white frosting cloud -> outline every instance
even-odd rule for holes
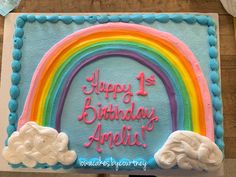
[[[38,163],[46,163],[49,165],[55,165],[58,161],[62,164],[67,165],[71,164],[75,161],[77,156],[75,151],[68,150],[68,137],[64,132],[58,133],[55,129],[48,127],[43,127],[38,125],[34,122],[27,122],[20,130],[13,133],[8,140],[8,146],[4,147],[2,154],[5,159],[10,163],[17,164],[22,162],[25,166],[30,167],[34,167]]]
[[[154,156],[155,160],[160,167],[164,169],[170,169],[176,165],[180,168],[189,170],[194,169],[200,171],[204,170],[207,171],[213,171],[217,169],[222,165],[223,155],[221,151],[214,142],[212,142],[209,138],[200,135],[191,131],[174,131],[169,137],[163,146],[160,150],[156,152]]]

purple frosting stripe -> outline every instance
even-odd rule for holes
[[[175,97],[175,93],[171,83],[169,79],[160,69],[159,67],[148,61],[143,57],[139,55],[129,51],[119,50],[116,51],[112,51],[101,53],[86,59],[82,62],[72,71],[67,80],[58,104],[58,110],[56,113],[56,129],[57,129],[59,133],[61,129],[61,116],[63,109],[66,97],[72,82],[77,73],[84,67],[90,63],[97,60],[104,59],[105,57],[116,56],[128,57],[128,58],[136,61],[142,64],[151,69],[154,73],[158,75],[158,76],[162,81],[166,89],[168,96],[170,104],[172,121],[172,131],[178,130],[177,129],[177,106]]]

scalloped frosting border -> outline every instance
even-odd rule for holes
[[[154,23],[156,21],[162,23],[167,23],[170,21],[176,23],[182,23],[184,22],[190,25],[197,23],[200,25],[207,26],[208,39],[209,47],[208,51],[210,59],[209,61],[211,85],[210,84],[210,89],[212,96],[212,101],[214,109],[215,135],[215,142],[218,147],[222,152],[224,149],[224,143],[223,138],[224,130],[222,124],[223,121],[221,91],[219,69],[217,46],[216,27],[212,17],[206,15],[188,14],[143,14],[111,15],[93,15],[73,16],[69,16],[51,15],[49,16],[43,15],[24,14],[17,17],[13,43],[14,43],[12,54],[13,59],[12,64],[12,68],[10,93],[11,98],[8,105],[10,111],[9,118],[9,123],[7,130],[8,137],[5,142],[7,146],[8,139],[16,130],[16,124],[18,120],[17,110],[18,106],[17,100],[20,94],[20,89],[18,85],[21,79],[20,73],[21,67],[21,61],[22,53],[21,49],[23,45],[24,27],[25,23],[32,23],[37,22],[42,24],[47,22],[52,23],[62,22],[65,24],[77,23],[78,25],[87,22],[91,24],[99,23],[118,22],[125,22],[127,23],[132,22],[138,24],[144,22],[150,24]],[[86,159],[79,158],[71,165],[62,165],[61,163],[51,166],[47,164],[42,164],[38,163],[34,168],[46,168],[50,167],[55,170],[62,168],[66,169],[71,168],[83,168],[79,165],[81,161],[83,162],[95,162],[100,160],[98,158]],[[158,168],[158,167],[154,158],[150,158],[147,162],[147,167],[151,168]],[[133,166],[128,166],[119,169],[129,170],[138,169]],[[17,164],[18,165],[11,164],[13,168],[24,167],[26,166],[21,163]],[[121,162],[127,162],[132,161],[128,159],[124,158],[118,161]],[[137,158],[139,159],[134,159],[138,162],[144,161],[144,159]],[[110,161],[113,158],[108,158],[104,160]]]

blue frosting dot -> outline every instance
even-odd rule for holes
[[[31,23],[35,21],[36,19],[35,15],[27,15],[27,21]]]
[[[214,58],[212,59],[210,59],[210,66],[211,70],[213,70],[217,71],[219,67],[218,60]]]
[[[209,52],[210,57],[212,58],[216,58],[218,54],[216,47],[210,47]]]
[[[130,16],[130,20],[134,22],[135,23],[141,23],[143,20],[143,18],[141,14],[133,14],[131,15]]]
[[[12,84],[16,84],[15,85],[19,84],[20,80],[20,75],[17,73],[13,72],[11,76],[11,78]]]
[[[88,23],[92,24],[96,23],[97,19],[98,18],[94,15],[90,15],[92,16],[86,16],[85,19]]]
[[[149,24],[155,22],[156,19],[154,14],[144,14],[143,17],[144,22],[149,23]]]
[[[222,106],[222,102],[220,98],[218,97],[214,97],[213,100],[213,105],[216,110],[220,110]]]
[[[18,104],[16,100],[11,99],[8,104],[9,109],[11,112],[15,112],[17,110]]]
[[[214,118],[216,123],[219,124],[221,124],[223,121],[223,116],[221,112],[220,111],[216,111],[214,114]]]
[[[41,16],[37,16],[36,19],[39,23],[45,23],[47,21],[47,17],[44,15],[39,15]]]
[[[52,23],[54,23],[58,22],[59,18],[57,15],[53,15],[51,16],[47,16],[47,20]]]
[[[73,17],[74,22],[77,24],[82,24],[86,21],[85,20],[84,16],[77,16]]]
[[[120,20],[123,22],[129,22],[130,20],[130,19],[129,15],[120,15]]]
[[[167,14],[159,14],[157,15],[156,16],[156,20],[159,22],[163,23],[167,23],[169,20],[169,15]]]
[[[182,22],[183,20],[183,19],[182,15],[178,14],[174,14],[170,15],[170,18],[173,22],[178,23]]]
[[[18,119],[18,115],[15,113],[10,113],[9,116],[9,123],[11,124],[15,124],[16,123]]]
[[[224,133],[224,129],[223,129],[222,125],[216,125],[215,128],[215,133],[217,137],[218,138],[222,138]]]
[[[63,22],[66,24],[68,24],[72,23],[73,20],[71,16],[60,16],[60,18],[62,21]]]
[[[109,19],[107,15],[101,15],[97,17],[97,21],[100,23],[106,23],[110,20]]]
[[[14,49],[12,55],[14,60],[20,60],[22,56],[22,54],[21,50],[17,49]]]
[[[11,135],[15,130],[16,132],[16,128],[15,125],[8,125],[7,130],[7,131],[8,136],[12,136]]]
[[[43,169],[49,168],[49,165],[45,163],[43,164],[42,164],[39,166]]]
[[[21,18],[25,21],[27,21],[27,14],[22,14],[18,17]]]
[[[183,18],[183,20],[189,24],[193,24],[196,23],[196,19],[195,16],[190,14],[191,15],[185,15]]]
[[[74,168],[80,168],[80,164],[78,160],[76,160],[76,162],[74,166]]]
[[[16,26],[20,28],[23,28],[25,23],[25,21],[20,17],[19,16],[16,20]]]
[[[206,16],[201,15],[196,17],[197,18],[197,22],[202,25],[207,25],[208,23],[208,17]]]
[[[15,72],[19,72],[21,68],[21,63],[19,61],[15,60],[13,61],[11,67],[12,65],[12,70]]]
[[[223,150],[224,148],[224,143],[222,139],[216,139],[215,143],[216,143],[219,148],[219,149]]]
[[[208,38],[208,43],[209,41],[210,46],[215,46],[217,42],[216,37],[214,35],[210,35]]]
[[[220,95],[220,91],[221,91],[219,86],[217,85],[219,84],[211,84],[211,89],[212,93],[216,96],[219,96]]]
[[[213,83],[217,83],[219,80],[219,76],[217,72],[216,71],[212,71],[210,74],[210,77]]]
[[[147,166],[153,169],[153,168],[157,168],[158,166],[154,158],[150,158],[147,162]]]
[[[113,15],[109,16],[109,21],[112,22],[119,22],[120,21],[120,17],[117,15]]]
[[[23,40],[21,38],[15,37],[14,40],[14,48],[20,49],[23,45]]]
[[[11,167],[14,168],[21,168],[22,166],[22,164],[20,163],[18,164],[11,164]]]
[[[20,92],[19,88],[17,87],[19,86],[13,85],[12,85],[10,89],[10,96],[14,99],[15,99],[19,96]]]
[[[209,28],[208,26],[208,34],[211,35],[215,35],[216,34],[215,27],[214,26],[210,26]]]
[[[57,170],[61,168],[61,166],[58,162],[57,164],[52,166],[53,171],[54,170]]]
[[[215,24],[212,18],[213,17],[208,16],[208,26],[214,26]]]
[[[24,30],[22,28],[16,27],[14,36],[17,37],[21,38],[21,36],[22,38],[24,34]]]

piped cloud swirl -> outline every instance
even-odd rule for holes
[[[14,132],[8,140],[8,146],[4,147],[2,154],[7,161],[12,164],[17,164],[22,163],[28,167],[35,167],[39,163],[45,163],[49,165],[54,165],[58,163],[58,162],[64,165],[69,165],[73,163],[76,159],[77,156],[75,152],[76,151],[68,150],[68,137],[64,132],[58,133],[55,129],[48,127],[43,127],[38,125],[34,122],[28,122],[18,131]]]
[[[180,169],[190,170],[192,169],[200,171],[214,171],[220,168],[223,160],[223,155],[221,151],[214,142],[213,142],[208,138],[204,136],[198,134],[191,131],[184,131],[176,131],[171,134],[161,149],[154,154],[155,160],[160,167],[164,169],[169,169],[177,165]]]

